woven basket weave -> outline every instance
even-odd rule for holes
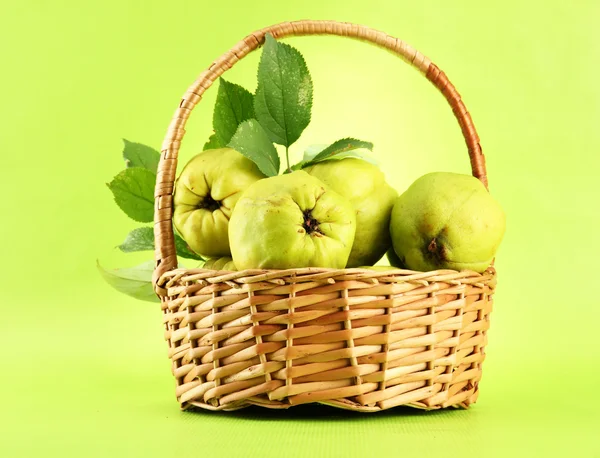
[[[251,270],[231,272],[196,269],[178,269],[172,226],[173,192],[178,152],[188,117],[202,95],[221,74],[263,43],[265,34],[270,33],[276,38],[298,35],[327,34],[366,40],[389,50],[417,68],[443,93],[458,120],[467,144],[473,174],[487,186],[485,163],[476,131],[460,96],[444,74],[426,57],[401,40],[360,25],[327,21],[299,21],[279,24],[252,33],[213,63],[185,93],[169,127],[162,149],[156,186],[155,225],[156,252],[155,289],[161,299],[172,370],[177,383],[176,396],[183,409],[194,406],[212,410],[232,410],[254,405],[281,409],[304,403],[321,403],[352,410],[378,411],[401,405],[427,409],[466,407],[477,399],[496,278],[493,266],[482,274],[449,270],[418,272],[394,269],[387,272],[358,269],[305,268],[285,270]]]

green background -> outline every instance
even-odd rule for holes
[[[91,2],[26,0],[1,4],[0,142],[2,161],[0,186],[1,296],[0,456],[329,456],[600,456],[598,383],[600,303],[594,289],[599,250],[599,213],[600,86],[597,82],[600,58],[600,4],[596,0],[528,2],[522,0],[397,2],[344,0],[292,2],[119,1]],[[277,22],[304,18],[348,20],[377,28],[409,42],[437,63],[457,86],[478,128],[487,159],[491,191],[507,212],[508,229],[497,259],[499,281],[479,401],[469,411],[422,412],[402,409],[371,415],[307,408],[285,412],[245,411],[235,414],[178,411],[158,306],[127,298],[105,284],[95,269],[96,258],[109,267],[130,266],[151,257],[150,253],[124,255],[113,249],[135,225],[117,209],[105,184],[124,167],[120,156],[123,137],[159,148],[171,116],[186,88],[211,62],[251,31]],[[329,37],[304,37],[287,40],[304,53],[315,82],[313,121],[291,153],[298,160],[302,147],[350,135],[373,142],[391,184],[401,191],[421,174],[436,170],[470,172],[460,131],[441,95],[417,72],[392,55],[364,43]],[[192,114],[182,152],[183,161],[199,150],[210,133],[214,87]],[[254,89],[257,52],[228,73],[228,79]]]

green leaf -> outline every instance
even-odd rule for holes
[[[160,158],[160,153],[151,147],[138,143],[129,142],[128,140],[123,139],[124,144],[123,157],[128,168],[133,167],[141,167],[149,170],[155,173],[157,172],[158,165]]]
[[[350,138],[345,138],[337,141],[332,144],[317,154],[311,161],[311,162],[315,163],[330,159],[338,155],[359,149],[366,149],[372,152],[373,145],[372,143]]]
[[[154,231],[152,227],[141,227],[135,229],[129,233],[124,241],[118,248],[123,252],[129,253],[130,252],[147,251],[154,250],[155,247],[154,242]]]
[[[303,57],[296,49],[286,44],[277,42],[271,35],[267,33],[258,71],[258,84],[254,104],[254,108],[257,119],[269,135],[270,139],[274,142],[288,147],[297,140],[310,121],[311,115],[313,88],[312,80]]]
[[[355,158],[360,159],[375,165],[379,165],[379,162],[369,154],[371,152],[367,149],[363,148],[359,148],[357,149],[345,151],[335,155],[323,160],[341,160],[347,158]],[[317,162],[323,162],[322,161]]]
[[[187,243],[182,237],[175,233],[174,236],[176,251],[177,255],[184,258],[202,261],[204,261],[204,258],[193,251],[189,247]]]
[[[219,87],[213,115],[213,126],[217,141],[222,145],[227,145],[235,133],[239,125],[243,122],[254,117],[254,96],[247,90],[243,87],[220,78],[219,83]]]
[[[302,162],[308,162],[314,159],[317,155],[328,147],[328,145],[324,144],[317,144],[315,145],[310,145],[305,149],[303,157]]]
[[[355,158],[360,159],[375,165],[379,165],[378,161],[369,154],[373,147],[372,143],[359,141],[354,139],[347,138],[334,142],[331,146],[321,145],[311,145],[305,149],[304,155],[302,161],[292,166],[291,170],[298,170],[315,164],[319,162],[330,160],[340,160],[346,158]]]
[[[152,276],[154,269],[155,261],[149,261],[135,267],[129,268],[113,269],[109,270],[105,269],[97,261],[97,268],[105,280],[109,284],[118,291],[140,300],[155,302],[160,302],[154,291],[152,281]]]
[[[239,152],[254,162],[258,167],[261,172],[268,176],[274,176],[278,174],[280,166],[280,160],[276,149],[269,138],[266,132],[256,119],[251,119],[241,123],[228,146]]]
[[[154,250],[155,246],[154,229],[151,227],[141,227],[135,229],[128,234],[124,242],[120,245],[118,247],[121,251],[126,252],[149,251]],[[204,258],[192,251],[182,237],[176,233],[174,233],[174,237],[177,255],[181,257],[191,259],[203,261]]]
[[[308,166],[310,162],[316,155],[328,146],[323,144],[319,144],[317,145],[310,145],[306,148],[304,152],[303,158],[299,163],[294,164],[290,167],[290,171],[296,171]],[[284,173],[289,173],[287,169]]]
[[[154,191],[156,179],[156,174],[144,168],[138,167],[124,169],[107,185],[112,192],[116,202],[123,211],[132,219],[139,222],[149,222],[153,221],[154,211]]]
[[[219,141],[217,138],[216,134],[212,134],[209,138],[207,142],[204,144],[203,151],[211,149],[217,149],[223,147],[223,146]]]

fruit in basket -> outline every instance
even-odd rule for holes
[[[257,268],[276,269],[311,267],[345,268],[350,253],[356,228],[356,220],[355,213],[349,201],[328,187],[318,179],[301,170],[284,175],[276,176],[258,181],[250,186],[239,200],[232,214],[229,229],[229,235],[232,257],[238,270]]]
[[[235,206],[243,191],[257,181],[265,177],[253,162],[231,148],[205,150],[193,158],[186,164],[175,184],[173,221],[176,228],[192,250],[202,255],[212,257],[230,256],[228,233],[229,220]]]
[[[391,266],[393,266],[397,268],[406,269],[405,265],[395,252],[392,246],[388,251],[387,250],[386,256]]]
[[[380,259],[391,246],[391,239],[389,233],[389,225],[392,207],[398,194],[395,189],[386,183],[384,174],[377,166],[364,160],[353,158],[347,158],[340,160],[329,160],[310,166],[304,170],[322,181],[332,189],[348,199],[356,212],[357,227],[354,241],[347,265],[348,268],[366,265],[373,265]]]
[[[233,271],[237,270],[233,261],[231,257],[222,257],[218,258],[210,258],[206,260],[203,266],[204,269],[216,270]]]
[[[505,215],[499,204],[488,192],[479,180],[469,175],[441,172],[425,174],[418,179],[397,199],[392,212],[390,229],[394,250],[399,259],[409,270],[428,271],[440,269],[469,270],[483,272],[490,265],[501,242],[505,231]]]

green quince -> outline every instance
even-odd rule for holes
[[[229,237],[233,261],[239,270],[259,268],[270,269],[282,269],[308,267],[345,268],[350,253],[356,228],[356,220],[355,213],[349,201],[328,187],[319,180],[303,171],[296,171],[289,174],[271,177],[254,183],[241,196],[232,214],[229,229]]]
[[[175,185],[173,222],[176,228],[193,251],[204,256],[215,257],[230,256],[228,233],[229,218],[242,192],[252,184],[265,177],[253,162],[231,148],[205,150],[193,158],[185,165]]]
[[[381,170],[375,165],[357,158],[346,158],[339,160],[330,160],[318,163],[304,169],[350,201],[356,213],[357,227],[353,246],[348,261],[347,268],[376,264],[391,246],[389,227],[391,212],[398,192],[385,181],[385,177]]]
[[[424,175],[418,179],[397,199],[392,212],[390,229],[394,250],[401,263],[409,269],[419,271],[429,271],[443,269],[485,271],[491,264],[505,232],[505,215],[499,204],[489,193],[481,182],[473,176],[455,173],[437,172]]]
[[[203,266],[204,269],[213,270],[235,271],[237,270],[233,261],[231,257],[222,257],[218,258],[210,258],[206,260]]]
[[[395,252],[392,246],[387,252],[386,255],[387,259],[391,266],[402,269],[406,269],[405,265]]]

